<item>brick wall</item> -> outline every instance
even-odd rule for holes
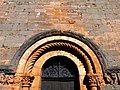
[[[75,32],[83,34],[87,37],[93,40],[102,50],[106,57],[108,61],[107,62],[108,68],[112,66],[113,67],[119,67],[120,59],[120,0],[0,0],[0,64],[8,65],[10,61],[20,46],[27,40],[34,35],[43,31],[54,29],[61,30],[71,30]]]

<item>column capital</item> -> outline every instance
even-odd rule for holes
[[[34,78],[35,77],[29,76],[22,76],[22,78],[21,83],[22,87],[30,87],[32,82],[33,82]]]
[[[95,87],[100,86],[104,86],[105,84],[103,77],[103,75],[101,74],[96,74],[92,73],[94,74],[87,74],[88,82],[89,86]]]

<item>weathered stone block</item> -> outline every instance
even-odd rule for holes
[[[12,24],[0,24],[0,30],[12,30]]]
[[[7,36],[4,44],[5,47],[17,47],[21,46],[24,42],[25,40],[25,36],[20,35],[18,36]]]
[[[5,37],[4,36],[0,36],[0,47],[2,47],[4,43]]]

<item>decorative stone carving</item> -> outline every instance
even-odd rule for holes
[[[106,72],[104,76],[106,84],[110,84],[112,81],[111,77],[110,77]]]
[[[87,74],[87,78],[89,81],[88,82],[89,86],[94,87],[100,86],[104,86],[105,84],[103,78],[103,76],[99,74]]]
[[[111,73],[112,84],[118,84],[118,80],[117,73]]]
[[[106,84],[113,84],[120,85],[120,73],[110,72],[112,73],[105,73],[105,76],[104,74]]]
[[[14,79],[14,75],[6,75],[6,80],[7,84],[13,84],[15,80]]]
[[[5,74],[4,73],[0,73],[0,84],[3,84],[4,85],[6,81]]]
[[[22,84],[21,83],[22,77],[18,76],[14,76],[13,80],[13,84],[18,85]]]
[[[8,75],[3,74],[5,73],[0,73],[0,84],[3,85],[16,85],[27,86],[31,86],[31,84],[33,81],[34,77],[30,76],[22,76]]]
[[[30,87],[32,82],[33,82],[34,78],[35,77],[27,76],[23,76],[22,81],[21,79],[22,85],[22,87]]]
[[[74,45],[70,44],[72,43],[64,42],[52,42],[54,43],[50,43],[45,45],[41,47],[30,56],[32,57],[30,57],[26,66],[26,73],[29,74],[32,70],[33,67],[35,63],[42,54],[44,52],[47,50],[47,51],[50,50],[55,50],[57,49],[55,48],[60,48],[58,49],[57,50],[61,49],[59,50],[65,50],[65,52],[67,48],[69,50],[70,49],[76,52],[76,53],[80,53],[78,54],[80,55],[85,59],[86,63],[90,63],[87,61],[91,61],[89,59],[84,52],[85,51],[80,50],[79,48]]]

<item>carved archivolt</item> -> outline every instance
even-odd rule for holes
[[[41,45],[46,45],[50,42],[53,43],[51,42],[60,41],[64,41],[64,43],[67,42],[67,43],[71,42],[72,44],[71,46],[70,44],[70,47],[75,45],[72,45],[74,44],[78,45],[76,47],[80,49],[79,47],[83,48],[83,50],[87,52],[87,55],[84,55],[88,57],[89,56],[90,61],[93,67],[93,68],[92,70],[88,70],[86,71],[91,71],[93,70],[97,73],[102,73],[102,68],[98,59],[94,52],[84,43],[80,41],[77,39],[71,37],[65,36],[49,36],[51,37],[47,37],[40,40],[35,43],[25,51],[20,60],[19,63],[17,70],[17,74],[21,74],[25,72],[23,71],[27,69],[24,68],[29,65],[27,64],[26,66],[26,63],[28,63],[30,58],[32,55],[33,54],[37,51],[36,50],[41,48],[43,46]],[[86,63],[87,65],[85,66],[89,66],[89,62],[88,64]],[[87,62],[86,58],[85,61]],[[34,57],[35,59],[37,58],[35,57]],[[38,54],[40,54],[39,52]]]
[[[42,80],[41,79],[39,76],[41,76],[42,72],[41,74],[42,70],[41,67],[42,69],[42,67],[48,59],[53,58],[57,56],[63,56],[69,58],[70,61],[71,59],[73,63],[77,65],[76,66],[78,69],[79,74],[79,78],[77,79],[82,79],[80,81],[82,86],[82,84],[83,80],[86,74],[86,72],[83,64],[77,57],[70,53],[65,51],[61,51],[57,50],[58,51],[51,51],[46,53],[39,58],[36,62],[32,70],[32,73],[31,74],[35,76],[37,75],[39,77],[36,77],[34,81],[38,82]],[[36,84],[32,86],[36,87],[38,85],[36,85]],[[39,72],[34,72],[36,71],[41,71]],[[37,84],[39,85],[41,84]]]
[[[69,51],[70,48],[72,52],[75,52],[79,54],[77,55],[81,55],[83,58],[84,59],[85,59],[87,64],[90,64],[88,61],[90,61],[88,57],[87,57],[83,51],[82,51],[77,47],[69,43],[63,42],[55,42],[47,44],[42,47],[41,47],[30,56],[32,57],[30,57],[26,66],[26,73],[29,74],[32,70],[33,67],[35,63],[42,54],[46,51],[50,49],[51,50],[60,50],[58,49],[62,50],[66,50],[67,47]],[[92,67],[87,68],[90,70],[87,72],[92,71]],[[92,65],[88,65],[90,66]]]
[[[31,74],[36,75],[32,72],[36,72],[36,70],[38,70],[42,68],[40,65],[41,68],[37,67],[35,67],[38,61],[40,62],[37,64],[42,63],[38,60],[41,60],[41,57],[48,53],[55,51],[62,52],[60,51],[64,51],[73,55],[78,58],[78,61],[82,62],[84,69],[85,67],[86,72],[85,72],[87,79],[88,84],[93,87],[102,86],[104,85],[103,72],[101,64],[96,54],[86,43],[88,43],[89,42],[84,43],[85,41],[84,37],[83,36],[84,41],[83,39],[84,42],[82,42],[82,39],[78,39],[79,37],[79,35],[74,37],[69,36],[71,35],[66,36],[65,34],[59,34],[53,35],[51,33],[49,37],[49,35],[43,38],[42,38],[35,42],[23,53],[21,58],[20,59],[18,66],[16,75],[21,76],[27,75],[28,76],[33,75]],[[35,82],[36,84],[37,79],[39,79],[38,82],[40,83],[40,78],[37,77],[39,76],[35,76],[35,81],[33,81],[33,87],[36,87]],[[77,63],[75,61],[75,63],[79,69],[80,69]],[[47,59],[49,59],[50,55],[49,55],[45,57],[47,57]],[[65,55],[63,54],[62,54],[63,56]],[[69,57],[69,56],[70,55],[66,56]],[[38,74],[41,75],[41,74],[42,73]],[[57,55],[56,53],[55,55]],[[54,56],[53,54],[52,56]],[[82,79],[84,79],[83,77]]]

